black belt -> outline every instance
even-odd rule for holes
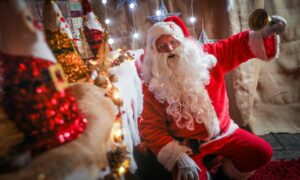
[[[188,146],[188,147],[192,149],[193,154],[197,154],[200,153],[200,148],[202,144],[206,142],[207,141],[196,139],[188,138],[176,137],[172,137],[176,140],[182,145]]]

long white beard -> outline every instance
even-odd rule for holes
[[[143,69],[143,77],[145,81],[149,86],[149,90],[154,93],[156,99],[161,102],[167,102],[168,106],[166,110],[168,114],[172,116],[179,128],[185,128],[189,130],[194,130],[195,126],[194,122],[199,124],[204,123],[208,129],[213,128],[213,119],[216,118],[215,112],[208,94],[205,87],[210,81],[209,69],[215,66],[216,62],[216,58],[203,52],[202,48],[192,40],[186,38],[171,54],[173,55],[170,59],[170,53],[157,53],[153,45],[147,48]]]

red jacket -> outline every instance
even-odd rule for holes
[[[218,43],[204,45],[204,51],[215,56],[217,60],[217,65],[210,70],[210,82],[206,87],[219,121],[220,130],[220,134],[225,133],[228,129],[230,125],[229,108],[228,110],[229,105],[225,83],[224,76],[228,71],[232,70],[242,63],[252,58],[261,56],[261,51],[265,56],[261,58],[267,59],[275,56],[277,50],[276,47],[277,43],[275,35],[264,39],[258,42],[249,31],[246,31],[235,35],[227,39],[216,42]],[[139,127],[141,138],[145,141],[152,152],[157,155],[162,148],[170,142],[173,141],[173,137],[181,137],[205,140],[208,134],[204,125],[202,124],[195,123],[195,127],[193,131],[185,129],[179,129],[176,125],[175,121],[166,112],[167,103],[162,104],[156,100],[152,92],[150,92],[145,84],[143,86],[144,99],[143,110]],[[261,44],[262,46],[258,48],[257,44]]]

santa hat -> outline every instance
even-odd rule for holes
[[[184,38],[186,38],[190,36],[188,29],[183,21],[177,16],[171,16],[163,20],[163,22],[159,22],[153,25],[149,30],[147,34],[147,44],[151,44],[155,42],[161,35],[171,35],[178,40],[182,42]]]
[[[93,10],[88,0],[82,0],[81,3],[83,11],[83,14],[86,15],[91,12],[93,12]]]
[[[98,18],[93,11],[91,5],[88,0],[82,0],[81,3],[83,11],[83,22],[84,26],[88,27],[88,29],[95,29],[103,32],[104,30],[101,24],[99,23]]]
[[[58,28],[61,33],[66,33],[71,40],[72,38],[72,34],[66,19],[64,18],[60,9],[56,3],[52,0],[46,0],[44,4],[43,13],[43,21],[45,30],[56,31]]]

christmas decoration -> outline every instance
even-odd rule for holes
[[[48,70],[54,63],[39,58],[15,56],[1,54],[1,75],[3,79],[0,86],[3,87],[2,99],[2,103],[9,118],[14,121],[17,127],[25,134],[26,142],[23,148],[31,150],[33,154],[37,154],[57,146],[73,140],[78,137],[85,129],[87,121],[82,115],[77,107],[76,100],[67,90],[57,91],[52,80]],[[59,77],[61,74],[57,73]]]
[[[178,16],[182,13],[168,13],[168,12],[163,2],[163,0],[160,5],[160,6],[159,10],[156,11],[156,15],[152,16],[148,16],[147,18],[154,22],[154,23],[159,22],[166,18],[170,16]]]
[[[200,35],[198,40],[200,44],[204,45],[205,44],[209,42],[210,42],[210,41],[207,36],[204,28],[204,23],[202,19],[202,26]]]
[[[105,34],[104,30],[99,22],[97,17],[94,13],[92,8],[88,0],[84,0],[82,1],[83,15],[84,13],[83,20],[83,29],[85,37],[95,58],[97,56],[100,45],[105,35]]]
[[[22,146],[19,150],[29,150],[35,155],[73,140],[77,138],[85,129],[87,121],[78,109],[76,100],[67,90],[63,90],[66,84],[63,72],[57,66],[56,60],[46,43],[44,35],[41,29],[41,25],[35,21],[26,6],[25,2],[19,1],[8,1],[0,2],[0,23],[6,26],[1,26],[0,43],[1,50],[0,57],[0,74],[1,78],[0,85],[1,89],[0,94],[0,100],[4,110],[10,120],[15,123],[17,128],[23,133],[25,138]],[[10,18],[6,18],[9,14]]]
[[[118,112],[116,116],[114,124],[111,132],[112,146],[111,150],[107,154],[107,159],[108,157],[111,173],[107,178],[120,179],[124,173],[126,173],[130,166],[130,157],[129,159],[127,148],[124,142],[122,123],[121,117],[124,113],[120,111],[123,104],[123,100],[121,99],[119,91],[114,84],[118,80],[115,75],[109,72],[109,69],[114,66],[118,66],[126,60],[133,60],[132,56],[122,50],[118,50],[118,55],[114,57],[110,56],[111,54],[110,48],[108,42],[107,34],[103,41],[101,44],[97,55],[96,60],[90,60],[92,68],[96,75],[94,79],[94,84],[102,88],[106,89],[106,96],[110,98],[115,105],[117,106]]]
[[[204,21],[202,19],[202,26],[200,36],[199,34],[198,42],[203,45],[209,43],[213,43],[218,41],[218,39],[212,39],[208,38],[207,34],[206,33],[204,25]]]
[[[50,0],[46,0],[44,6],[44,19],[46,39],[55,56],[59,63],[61,63],[64,71],[68,78],[68,82],[74,82],[78,81],[82,79],[87,79],[90,74],[88,68],[84,64],[84,63],[76,49],[74,43],[71,38],[71,33],[66,32],[70,32],[69,28],[64,17],[62,17],[61,12],[56,3]]]
[[[132,8],[137,5],[137,0],[117,0],[116,8],[114,9],[118,10],[125,2],[128,2],[130,8]]]

